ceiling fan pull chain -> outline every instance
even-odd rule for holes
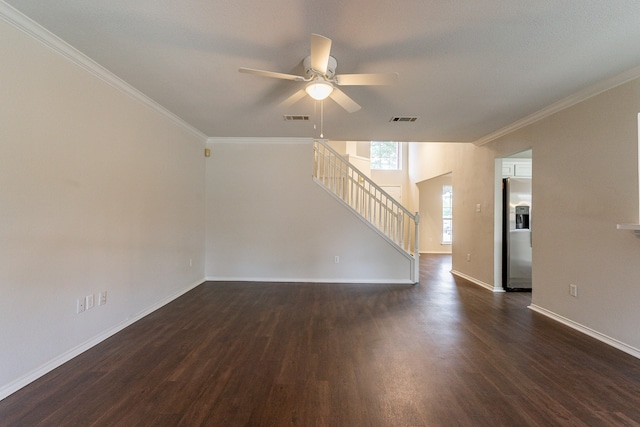
[[[317,130],[317,121],[316,123],[317,117],[317,107],[318,101],[314,100],[313,105],[313,121],[314,119],[313,127],[314,131]]]
[[[321,128],[320,138],[324,138],[323,133],[323,108],[324,100],[320,101],[320,112],[321,124],[320,128]]]

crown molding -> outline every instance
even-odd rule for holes
[[[157,112],[205,143],[208,137],[203,133],[120,78],[40,25],[5,2],[0,0],[0,20],[1,20],[18,29],[85,70],[109,85]]]
[[[206,143],[221,142],[240,142],[241,138],[208,138],[205,134],[135,88],[37,23],[2,0],[0,0],[0,19],[20,30],[116,89],[152,109]],[[482,146],[503,136],[529,125],[576,104],[622,84],[640,77],[640,65],[580,91],[485,136],[472,143],[477,146]],[[279,139],[281,143],[287,138]]]
[[[241,143],[250,144],[305,144],[313,142],[313,138],[299,137],[210,137],[205,141],[209,144],[243,144]]]
[[[476,146],[482,146],[501,137],[545,118],[597,95],[640,77],[640,65],[624,72],[586,88],[517,121],[509,125],[487,135],[473,142]]]

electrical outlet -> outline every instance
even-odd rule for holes
[[[107,302],[107,291],[103,291],[98,294],[98,305],[105,305]]]
[[[335,256],[334,259],[334,263],[336,264],[340,263],[340,258],[339,256]]]
[[[77,301],[77,314],[81,313],[85,311],[85,298],[79,298]]]
[[[571,296],[576,297],[578,296],[578,292],[577,285],[571,284],[569,286],[569,292]]]
[[[94,294],[93,294],[86,296],[86,302],[85,304],[87,311],[95,306],[95,301]]]
[[[189,267],[192,267],[193,263],[192,258],[190,258],[189,261]]]
[[[469,252],[467,255],[467,262],[470,262],[471,260],[471,255]]]

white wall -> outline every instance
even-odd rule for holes
[[[640,241],[632,232],[617,230],[616,223],[636,223],[638,219],[638,140],[637,115],[640,110],[640,81],[635,80],[589,99],[481,147],[465,144],[411,144],[410,174],[414,183],[452,169],[454,192],[454,225],[453,270],[491,288],[494,282],[493,272],[495,171],[494,159],[527,149],[533,148],[533,200],[536,214],[533,235],[533,308],[639,357],[640,353],[639,312],[637,308],[640,299],[639,268]],[[568,289],[570,283],[578,285],[578,298],[570,297]],[[473,211],[477,202],[483,207],[480,213]],[[465,258],[467,253],[472,254],[470,263]]]
[[[452,178],[451,173],[424,181],[417,184],[419,193],[420,233],[420,253],[452,253],[452,244],[442,244],[443,229],[442,212],[442,193],[444,185],[452,185]],[[454,190],[454,199],[455,197],[455,188]],[[454,217],[456,212],[453,212]]]
[[[0,399],[180,293],[201,282],[204,276],[204,141],[187,128],[112,86],[24,33],[0,20],[0,191]],[[76,315],[77,298],[107,290],[107,304]]]
[[[226,143],[217,141],[209,144],[212,154],[207,163],[207,249],[206,274],[209,279],[232,280],[339,282],[388,282],[409,283],[411,275],[409,260],[312,180],[313,147],[311,139],[289,140],[246,139]],[[334,263],[334,256],[340,256],[340,264]]]

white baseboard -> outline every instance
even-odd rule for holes
[[[534,304],[531,304],[528,308],[547,317],[559,322],[576,330],[600,341],[626,353],[640,359],[640,350],[627,344],[578,323]],[[492,286],[467,275],[451,269],[451,273],[489,290],[493,292],[506,292],[502,289],[496,289]]]
[[[58,367],[91,348],[132,324],[162,307],[203,283],[204,280],[200,280],[173,294],[153,305],[129,318],[110,329],[105,331],[83,343],[69,350],[25,375],[0,388],[0,400],[5,398]]]
[[[532,303],[528,308],[536,312],[561,323],[600,341],[635,357],[640,359],[640,349],[628,345],[620,341],[578,323]]]
[[[496,288],[490,284],[481,281],[477,279],[455,270],[451,270],[451,273],[457,276],[469,281],[486,289],[492,292],[496,293],[500,293],[505,292],[504,289],[500,288]]]
[[[332,278],[328,279],[316,278],[312,279],[306,278],[275,278],[271,277],[267,278],[251,277],[224,277],[208,276],[205,281],[224,282],[256,282],[279,283],[320,283],[343,284],[399,284],[403,285],[408,284],[415,284],[412,280],[408,279],[340,279]]]
[[[419,254],[428,254],[445,255],[452,255],[452,252],[438,251],[419,251]]]

